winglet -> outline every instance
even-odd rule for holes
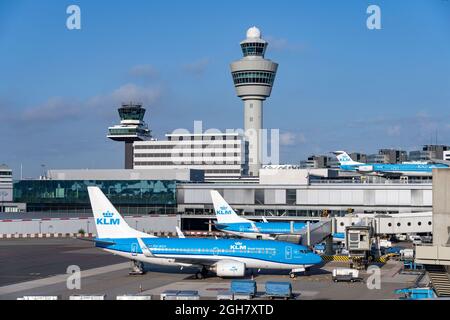
[[[176,228],[176,231],[179,238],[185,238],[185,235],[184,234],[178,226],[174,227]]]
[[[256,226],[255,222],[251,221],[253,222],[250,222],[252,227],[252,230],[255,232],[260,232],[259,228]]]
[[[141,249],[141,250],[143,253],[145,257],[152,257],[154,256],[145,244],[141,238],[137,238],[137,240]]]

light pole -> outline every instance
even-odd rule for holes
[[[41,234],[41,229],[42,221],[39,221],[39,234]]]

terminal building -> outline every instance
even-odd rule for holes
[[[213,188],[223,194],[228,203],[243,214],[257,216],[280,217],[318,217],[322,215],[332,215],[341,216],[351,211],[363,213],[392,213],[432,211],[432,183],[424,181],[410,182],[406,183],[399,180],[382,183],[374,183],[369,181],[336,179],[338,174],[336,170],[324,169],[311,170],[305,169],[260,169],[259,183],[221,183],[208,184],[204,183],[187,184],[183,183],[178,185],[177,192],[178,211],[187,214],[209,215],[213,213],[209,192]]]
[[[431,211],[432,203],[432,184],[428,182],[413,182],[389,181],[382,183],[360,180],[340,180],[336,169],[306,169],[275,167],[261,169],[259,181],[212,182],[204,180],[204,170],[176,168],[167,169],[101,170],[49,170],[46,180],[24,180],[14,183],[14,201],[26,203],[28,212],[46,212],[52,214],[87,214],[91,213],[87,192],[87,185],[98,185],[123,214],[180,214],[187,217],[212,218],[214,213],[209,190],[218,190],[233,207],[245,215],[274,218],[305,217],[319,217],[324,215],[341,216],[350,211],[362,213],[394,213]]]
[[[206,180],[228,180],[239,179],[248,174],[248,143],[242,134],[238,133],[174,133],[170,134],[166,134],[167,140],[163,141],[142,141],[134,143],[134,169],[174,169],[181,168],[203,170],[204,174]]]
[[[99,186],[121,213],[126,215],[167,214],[177,214],[177,205],[176,196],[177,184],[181,182],[203,182],[203,171],[187,169],[133,170],[117,170],[52,170],[48,171],[46,179],[40,180],[24,180],[14,183],[14,198],[16,202],[26,203],[26,208],[28,212],[48,213],[50,216],[55,215],[91,215],[91,208],[87,191],[87,186]]]
[[[25,204],[21,203],[15,203],[13,200],[13,180],[12,169],[8,167],[8,166],[4,164],[0,164],[0,212],[12,213],[15,212],[21,212],[25,211]]]

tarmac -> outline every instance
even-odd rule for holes
[[[199,281],[193,276],[197,269],[193,268],[163,267],[152,265],[146,265],[146,274],[134,276],[128,274],[130,264],[128,260],[100,250],[94,247],[92,242],[62,238],[60,239],[16,239],[0,240],[0,300],[11,299],[32,295],[48,295],[57,296],[61,299],[68,299],[70,295],[105,295],[105,299],[116,299],[116,295],[151,295],[153,299],[159,299],[161,293],[167,290],[198,290],[202,299],[216,299],[218,293],[229,290],[231,279],[223,279],[213,275]],[[353,283],[340,282],[335,284],[331,278],[331,271],[337,267],[348,267],[345,262],[329,262],[300,275],[295,279],[289,278],[288,271],[264,270],[260,272],[254,271],[253,279],[257,281],[258,295],[262,297],[264,290],[264,282],[269,281],[291,281],[296,299],[304,300],[315,299],[363,300],[386,299],[399,299],[398,295],[394,294],[395,289],[427,284],[427,277],[421,277],[416,274],[402,274],[402,262],[391,260],[380,268],[381,281],[378,289],[371,281],[372,274],[364,271],[359,272],[364,281]],[[80,289],[70,289],[71,279],[67,272],[68,266],[78,266],[81,271]],[[250,274],[246,278],[253,278]]]

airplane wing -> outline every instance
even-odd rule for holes
[[[382,171],[378,171],[379,175],[381,175],[385,177],[398,178],[403,175],[403,173],[399,171],[399,172],[392,171],[390,172]]]
[[[210,266],[214,264],[220,260],[218,257],[217,259],[211,258],[206,259],[202,258],[193,256],[191,257],[182,257],[184,258],[176,257],[174,259],[176,263],[178,263],[185,264],[203,266]]]

